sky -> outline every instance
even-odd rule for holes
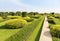
[[[31,11],[36,12],[55,12],[60,13],[60,0],[0,0],[0,11],[22,11],[33,12]]]

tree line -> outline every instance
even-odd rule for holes
[[[36,12],[28,12],[30,13],[26,12],[22,12],[18,11],[16,12],[0,12],[0,16],[4,18],[4,20],[7,16],[11,15],[12,16],[19,16],[26,17],[27,15],[31,16],[34,15],[34,16],[40,13]]]

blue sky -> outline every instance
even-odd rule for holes
[[[43,12],[60,12],[60,0],[0,0],[0,11],[30,11]]]

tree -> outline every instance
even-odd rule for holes
[[[22,16],[21,12],[17,11],[16,14],[18,16]]]
[[[3,16],[3,12],[0,12],[0,16]]]
[[[54,12],[51,12],[52,15],[54,15]]]
[[[27,16],[27,12],[22,12],[22,17],[26,17]]]
[[[7,18],[8,12],[4,12],[3,17],[5,20]]]
[[[9,15],[13,15],[11,16],[17,15],[13,12],[9,12]]]
[[[35,15],[33,16],[40,14],[37,12],[32,13]]]

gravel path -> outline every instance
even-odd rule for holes
[[[48,28],[49,26],[47,19],[47,17],[45,17],[45,19],[42,30],[41,34],[40,39],[39,41],[52,41],[52,37],[50,33],[50,29]]]

